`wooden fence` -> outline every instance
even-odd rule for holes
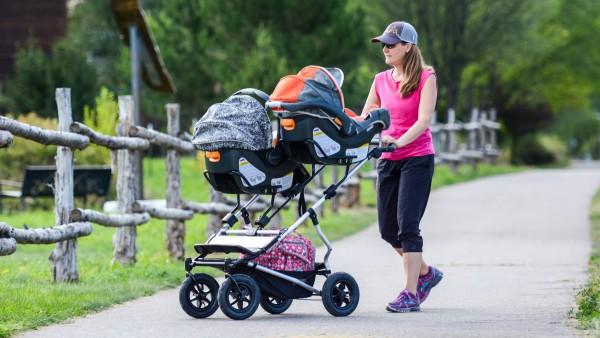
[[[437,159],[438,163],[448,163],[454,171],[460,163],[470,163],[476,168],[479,162],[495,163],[499,154],[497,139],[497,133],[500,128],[500,124],[496,120],[496,109],[491,109],[488,111],[481,111],[476,108],[471,111],[470,121],[466,123],[456,120],[456,115],[453,109],[448,110],[446,123],[439,123],[434,115],[431,130],[434,143],[437,153]],[[459,136],[462,131],[464,142],[460,142]]]
[[[168,135],[132,124],[134,104],[131,96],[118,97],[119,111],[119,123],[116,136],[103,135],[78,122],[72,122],[70,88],[58,88],[56,92],[59,120],[59,131],[44,129],[29,125],[4,117],[0,117],[0,147],[11,146],[13,135],[47,145],[57,145],[56,172],[54,187],[56,219],[55,226],[41,229],[17,229],[5,223],[0,223],[0,255],[13,254],[19,244],[40,244],[57,243],[51,257],[54,281],[78,281],[76,256],[77,238],[92,234],[92,223],[117,229],[113,239],[113,261],[126,265],[135,264],[137,251],[136,242],[136,227],[146,223],[153,217],[167,220],[167,250],[174,259],[183,259],[184,221],[192,218],[196,213],[213,215],[219,225],[221,217],[231,210],[231,201],[221,197],[220,202],[202,203],[181,200],[180,192],[179,158],[181,153],[192,153],[196,150],[185,133],[180,133],[179,122],[179,105],[170,103],[166,106],[168,121]],[[118,213],[108,214],[94,210],[73,208],[73,166],[72,149],[84,149],[91,143],[116,151],[117,191]],[[135,200],[136,182],[132,168],[134,164],[134,152],[148,149],[151,144],[167,149],[167,181],[166,206],[157,206],[145,201]],[[256,203],[248,210],[255,213],[265,208],[265,203]]]
[[[211,197],[208,204],[182,200],[180,193],[180,156],[196,151],[187,133],[181,131],[179,123],[179,104],[167,104],[168,134],[133,125],[134,102],[131,96],[118,96],[119,120],[116,136],[104,135],[81,123],[72,121],[70,88],[58,88],[56,92],[59,122],[58,131],[44,129],[29,125],[4,117],[0,117],[0,149],[12,145],[13,135],[46,145],[57,145],[55,190],[55,226],[39,229],[18,229],[0,221],[0,256],[13,254],[19,244],[40,244],[57,243],[51,256],[53,280],[58,281],[75,281],[79,279],[76,258],[77,238],[92,234],[92,223],[117,229],[113,239],[113,261],[125,265],[135,264],[137,251],[136,243],[137,226],[147,223],[151,218],[166,219],[167,249],[173,259],[184,259],[184,247],[185,221],[193,218],[195,214],[209,214],[209,226],[206,232],[211,233],[220,227],[222,217],[232,209],[232,201],[222,194],[211,189]],[[117,191],[117,212],[111,214],[94,210],[74,208],[73,195],[73,164],[72,149],[85,149],[90,143],[116,151]],[[454,115],[449,113],[447,124],[433,123],[432,131],[439,148],[439,159],[452,165],[463,160],[497,156],[495,132],[498,128],[497,122],[487,119],[486,113],[474,114],[469,125],[454,121]],[[134,175],[135,157],[137,153],[148,149],[151,144],[167,150],[166,162],[167,180],[166,204],[135,199],[138,181]],[[340,190],[340,195],[347,194],[342,200],[343,206],[352,206],[358,202],[360,184],[357,177]],[[321,196],[324,188],[323,177],[318,177],[312,194],[306,196],[307,201],[314,201]],[[469,133],[469,142],[466,147],[456,147],[456,133],[462,129]],[[252,213],[264,210],[267,206],[267,202],[259,201],[251,206],[248,211]],[[279,214],[271,222],[271,226],[279,226],[281,219]],[[335,181],[339,176],[338,169],[334,165],[331,172]],[[335,198],[332,210],[337,211],[339,203]],[[276,204],[281,206],[282,200],[277,199]]]

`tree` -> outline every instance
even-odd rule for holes
[[[361,8],[355,9],[342,0],[328,1],[309,0],[300,2],[287,0],[275,2],[266,0],[246,1],[237,0],[233,1],[174,0],[167,2],[146,2],[151,29],[161,49],[162,54],[178,88],[173,98],[182,105],[182,115],[185,121],[201,116],[211,104],[223,99],[236,90],[245,87],[255,87],[267,91],[272,90],[281,76],[297,72],[301,67],[311,64],[342,67],[349,76],[358,66],[359,56],[368,43],[362,22],[365,15]],[[367,87],[361,97],[367,93]]]
[[[434,66],[437,70],[436,74],[440,90],[438,104],[439,110],[444,111],[448,108],[457,108],[465,105],[460,92],[463,72],[471,62],[490,56],[496,55],[499,50],[521,36],[521,29],[526,22],[522,14],[528,3],[527,1],[511,0],[497,2],[489,0],[449,0],[439,1],[435,0],[417,1],[402,0],[394,2],[384,1],[377,1],[381,9],[376,17],[383,24],[397,20],[404,20],[412,23],[420,34],[420,40],[419,44],[424,53],[427,62]]]
[[[15,114],[20,114],[36,110],[41,117],[56,117],[56,104],[54,100],[54,93],[56,87],[71,87],[73,91],[72,101],[73,112],[75,119],[81,119],[84,105],[91,105],[97,88],[95,68],[88,63],[84,55],[69,46],[64,40],[53,46],[51,54],[47,55],[35,44],[35,40],[30,40],[25,48],[19,49],[16,55],[14,76],[7,81],[7,96],[10,100],[10,107]]]

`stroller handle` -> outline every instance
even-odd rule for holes
[[[376,147],[371,150],[368,156],[368,157],[373,158],[378,158],[385,152],[392,152],[397,149],[396,145],[392,144],[389,145],[384,147]]]
[[[396,150],[397,146],[395,144],[391,144],[385,147],[382,147],[382,152],[392,152]]]

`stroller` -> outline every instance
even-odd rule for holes
[[[388,112],[383,109],[373,111],[365,121],[355,122],[345,108],[341,89],[343,74],[341,70],[308,65],[296,75],[281,78],[271,97],[257,89],[245,89],[237,92],[222,103],[213,105],[195,126],[193,142],[198,149],[206,152],[206,170],[203,174],[213,188],[224,193],[237,194],[237,204],[223,219],[223,226],[203,244],[196,244],[197,258],[185,258],[186,279],[181,286],[179,298],[183,310],[192,317],[203,318],[211,316],[219,307],[227,317],[238,320],[249,318],[260,307],[272,314],[284,313],[296,299],[320,296],[326,310],[333,316],[347,316],[356,309],[360,298],[359,288],[353,277],[343,272],[332,272],[328,259],[333,248],[320,227],[316,211],[325,201],[334,197],[338,188],[370,159],[392,148],[369,147],[369,143],[376,134],[389,126]],[[309,218],[327,249],[322,262],[313,262],[306,271],[285,271],[272,269],[257,262],[291,236],[294,231]],[[326,189],[323,196],[310,208],[306,209],[302,196],[306,185],[329,164],[346,166],[345,175]],[[274,215],[295,197],[299,197],[299,218],[288,228],[273,230],[264,229]],[[271,195],[271,203],[265,212],[256,219],[253,227],[237,230],[232,229],[241,215],[245,224],[251,224],[247,208],[262,195]],[[221,286],[211,275],[191,272],[197,266],[209,266],[225,271],[226,279]],[[317,275],[326,277],[321,291],[313,286]],[[276,117],[276,130],[272,135],[268,112]],[[241,193],[254,195],[243,206],[240,201]],[[283,202],[276,206],[275,195],[283,196]],[[241,254],[238,258],[222,257],[229,253]],[[304,165],[310,165],[311,173],[306,169]],[[214,254],[221,257],[208,257]]]

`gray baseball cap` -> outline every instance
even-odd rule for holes
[[[371,42],[379,42],[387,44],[396,44],[402,42],[407,42],[412,44],[417,45],[418,39],[418,35],[414,27],[410,24],[406,22],[402,21],[397,21],[388,25],[384,32],[379,36],[372,39],[371,38]]]

